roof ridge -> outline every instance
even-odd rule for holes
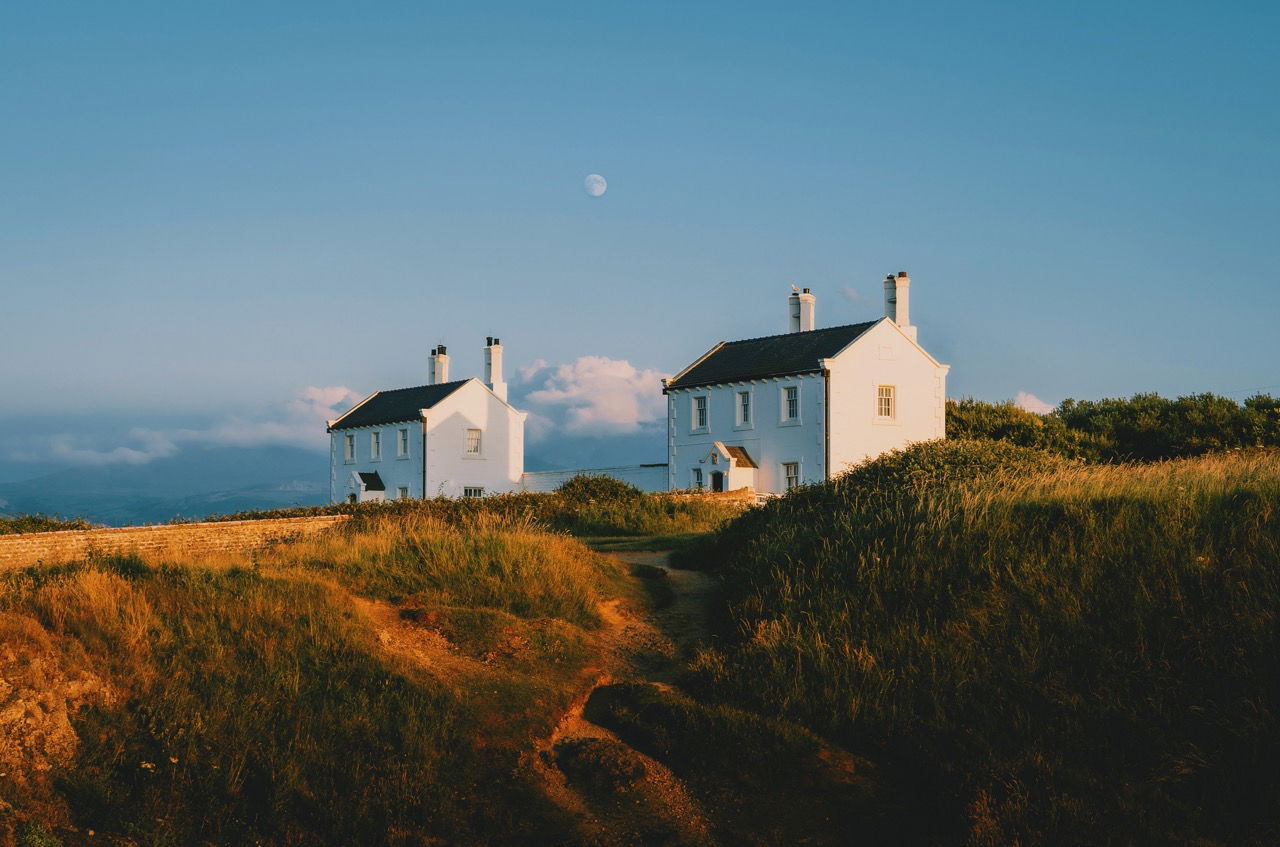
[[[723,344],[733,344],[754,341],[759,341],[785,337],[800,336],[813,333],[850,328],[865,325],[875,324],[879,319],[871,320],[804,331],[780,333],[772,335],[739,339],[721,342]]]

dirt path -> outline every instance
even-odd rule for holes
[[[551,735],[537,745],[531,764],[554,801],[577,821],[585,844],[614,845],[645,843],[702,845],[714,843],[706,814],[679,778],[666,766],[632,747],[612,731],[588,720],[583,713],[593,693],[618,683],[647,683],[667,687],[693,652],[710,638],[709,611],[717,593],[715,580],[703,573],[668,568],[666,552],[612,552],[643,579],[660,580],[670,589],[670,599],[657,610],[642,613],[611,603],[600,611],[606,625],[602,634],[609,656],[608,667],[585,694],[568,710]]]

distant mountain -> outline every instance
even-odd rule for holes
[[[80,517],[110,525],[161,523],[177,517],[197,518],[252,509],[318,505],[329,501],[329,457],[322,452],[286,447],[213,447],[205,449],[191,449],[174,456],[140,464],[67,469],[25,480],[0,483],[0,514],[42,513],[67,517]]]

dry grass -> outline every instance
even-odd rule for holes
[[[122,695],[115,706],[82,709],[75,723],[81,743],[74,763],[56,774],[56,790],[41,799],[0,786],[0,801],[18,804],[4,815],[54,828],[70,819],[79,826],[145,843],[423,843],[437,837],[460,843],[541,843],[542,832],[573,830],[535,789],[516,775],[517,758],[575,696],[584,666],[596,660],[597,608],[623,579],[620,566],[564,535],[539,530],[531,521],[478,514],[468,527],[427,515],[383,514],[320,536],[276,544],[251,556],[215,553],[184,561],[164,554],[98,557],[84,563],[19,570],[0,575],[0,627],[7,642],[58,655],[66,673],[94,672]]]

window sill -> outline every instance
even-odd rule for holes
[[[734,431],[750,431],[755,429],[754,425],[749,423],[744,424],[738,424],[734,426]]]
[[[804,423],[801,419],[792,419],[790,420],[786,420],[780,421],[778,425],[782,427],[796,426],[800,426]]]
[[[481,460],[485,459],[485,455],[480,454],[463,453],[461,457],[466,460]]]

